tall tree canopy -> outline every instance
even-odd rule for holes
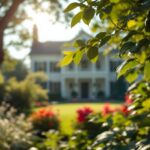
[[[61,5],[60,1],[56,0],[27,0],[29,1],[21,0],[1,0],[0,3],[0,63],[2,63],[4,58],[4,36],[7,34],[16,33],[16,27],[22,23],[23,23],[24,20],[29,19],[29,17],[27,14],[26,7],[29,6],[34,10],[37,11],[41,11],[45,12],[52,13],[52,11],[55,11],[55,15],[59,16],[58,15],[60,10]],[[23,39],[24,41],[29,38],[27,29],[20,29],[19,31],[18,29],[19,40],[12,44],[21,44],[20,39]],[[45,2],[48,7],[43,7],[43,5]],[[6,33],[6,29],[11,29],[7,32]],[[12,42],[8,43],[11,44]]]

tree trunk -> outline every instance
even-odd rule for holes
[[[15,14],[15,13],[17,10],[19,6],[24,0],[13,0],[13,2],[8,11],[7,11],[5,16],[0,19],[0,63],[1,65],[4,59],[4,51],[3,44],[4,40],[3,42],[4,35],[4,31],[7,27],[9,23],[12,19]]]
[[[3,31],[0,31],[0,63],[1,65],[4,59],[4,55],[3,46]]]

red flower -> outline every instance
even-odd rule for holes
[[[78,116],[77,117],[78,123],[82,123],[85,122],[86,118],[89,114],[93,113],[93,110],[89,107],[83,107],[85,108],[78,109],[77,112]]]
[[[108,103],[107,103],[103,106],[102,110],[102,114],[105,116],[114,112],[115,112],[115,110],[111,108],[110,104]]]
[[[126,94],[125,96],[125,100],[126,104],[130,105],[131,103],[132,105],[133,100],[130,94]]]
[[[125,115],[127,115],[131,112],[128,110],[128,106],[124,104],[123,104],[120,109],[120,111]]]

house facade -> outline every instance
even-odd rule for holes
[[[73,64],[73,63],[66,67],[61,68],[57,67],[57,64],[63,56],[61,51],[68,49],[67,45],[68,45],[73,41],[55,42],[57,41],[46,42],[42,43],[38,41],[37,29],[35,27],[34,30],[33,43],[30,55],[31,61],[31,68],[33,72],[42,71],[46,73],[48,77],[48,81],[45,83],[44,87],[48,89],[50,95],[58,95],[64,98],[71,99],[74,97],[84,100],[94,100],[100,98],[108,98],[110,97],[115,98],[116,96],[123,95],[126,89],[126,85],[123,80],[117,81],[115,71],[116,67],[120,62],[120,60],[109,57],[111,56],[104,57],[102,53],[105,48],[99,50],[100,57],[98,61],[94,64],[89,62],[86,57],[82,59],[81,64],[80,62],[79,66]],[[90,38],[90,36],[82,31],[78,35],[76,38],[82,38],[80,39]],[[69,50],[71,49],[70,45]]]

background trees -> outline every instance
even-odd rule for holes
[[[28,29],[26,29],[23,25],[22,28],[18,28],[18,26],[21,26],[25,20],[31,19],[30,18],[30,17],[27,13],[27,12],[26,8],[29,6],[34,10],[38,12],[39,11],[50,13],[55,12],[54,14],[56,18],[58,18],[60,13],[59,13],[61,5],[60,1],[56,0],[27,0],[29,1],[21,0],[11,0],[13,1],[7,0],[1,0],[0,3],[0,62],[1,64],[4,58],[4,38],[7,34],[10,35],[13,33],[18,35],[18,41],[17,38],[14,42],[12,39],[9,43],[9,45],[18,45],[16,46],[22,45],[20,46],[26,45],[25,41],[30,37]],[[49,6],[48,8],[44,8],[43,5],[45,2]]]
[[[17,60],[13,59],[7,54],[5,55],[5,59],[2,65],[1,64],[0,81],[0,103],[5,102],[9,103],[12,106],[16,108],[19,112],[29,111],[29,110],[33,104],[39,101],[48,101],[48,97],[47,90],[43,89],[44,88],[40,85],[43,83],[47,80],[47,76],[43,73],[41,72],[33,73],[29,72],[28,68],[21,62]]]

